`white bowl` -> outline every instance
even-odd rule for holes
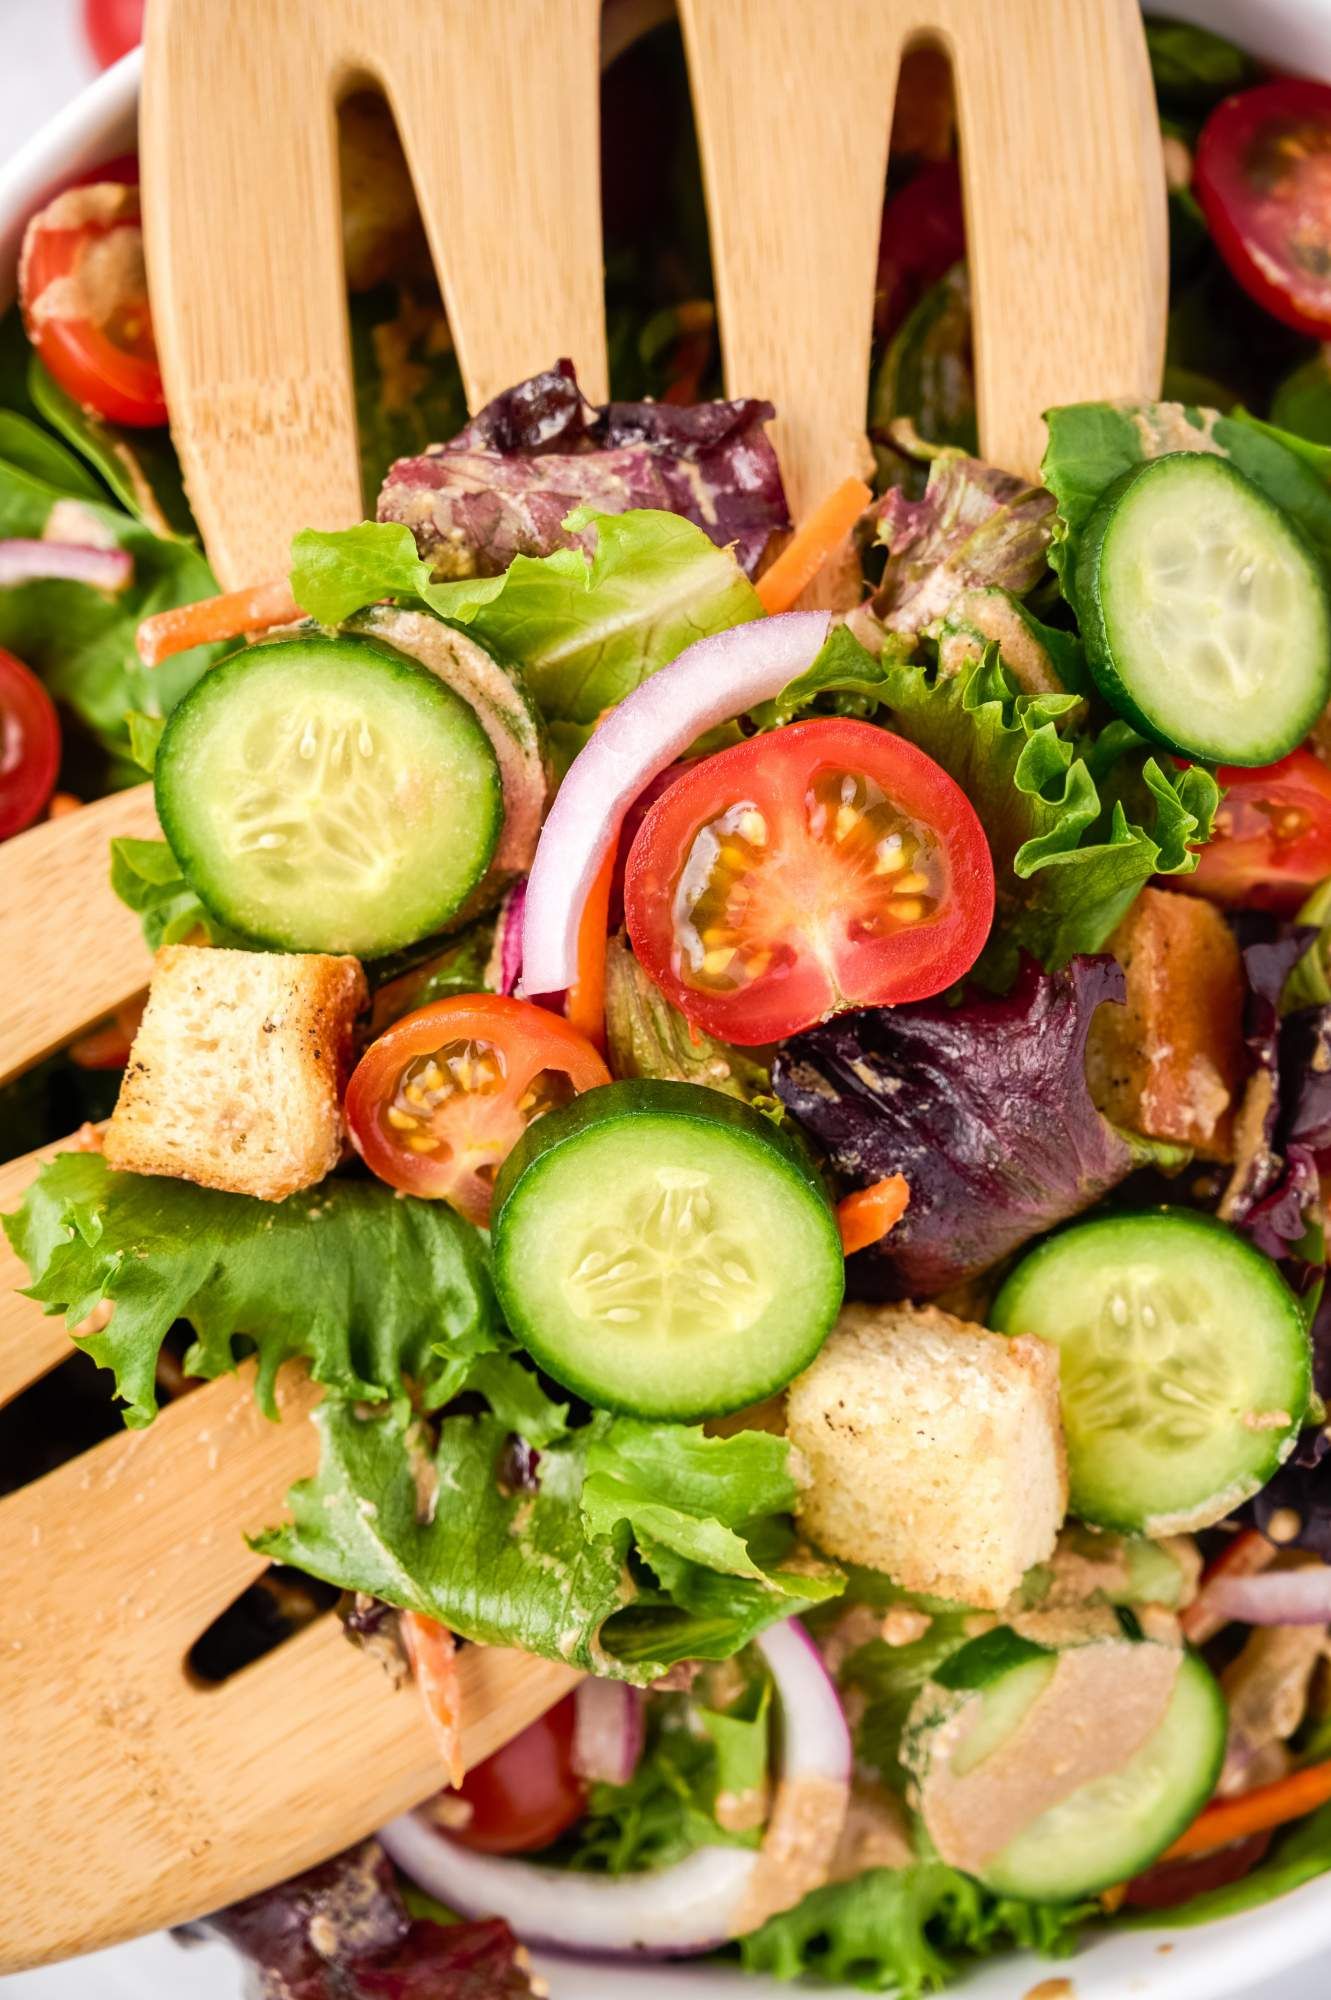
[[[1062,1974],[1072,1979],[1076,2000],[1217,2000],[1244,1990],[1285,2000],[1325,2000],[1331,1956],[1331,1874],[1261,1909],[1198,1929],[1110,1933],[1082,1950],[1074,1960],[1054,1963],[1022,1954],[988,1962],[964,1978],[966,2000],[1021,2000],[1038,1981]],[[137,52],[99,78],[24,147],[0,174],[0,306],[12,299],[15,265],[23,224],[50,192],[83,168],[133,147],[140,68]],[[237,1961],[227,1949],[213,1944],[182,1955],[180,1947],[160,1936],[57,1967],[0,1980],[0,2000],[180,2000],[238,2000],[243,1986]],[[1289,69],[1331,77],[1331,0],[1154,0],[1158,11],[1205,24]],[[677,2000],[779,2000],[791,1987],[705,1966],[627,1968],[553,1959],[541,1962],[555,2000],[628,2000]],[[824,2000],[857,2000],[850,1991],[819,1988]],[[1051,4],[1051,33],[1058,9]]]

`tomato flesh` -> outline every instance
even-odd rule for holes
[[[1271,766],[1259,768],[1221,767],[1215,774],[1223,793],[1212,840],[1200,850],[1196,874],[1179,879],[1174,886],[1200,894],[1224,906],[1242,906],[1293,916],[1310,890],[1331,872],[1331,771],[1310,750],[1299,749]]]
[[[78,402],[109,421],[133,427],[156,427],[167,423],[167,412],[148,302],[137,185],[109,178],[68,188],[32,220],[25,236],[19,274],[20,298],[26,331],[42,362],[60,386]]]
[[[575,1722],[575,1698],[571,1694],[495,1753],[467,1773],[456,1795],[471,1809],[467,1817],[447,1826],[451,1838],[473,1849],[492,1854],[530,1852],[549,1845],[584,1813],[588,1790],[574,1771],[572,1759]]]
[[[24,663],[0,648],[0,841],[31,825],[44,809],[55,785],[61,754],[61,733],[55,707],[45,687]]]
[[[919,999],[944,989],[971,967],[987,936],[995,905],[992,863],[979,820],[961,790],[931,759],[902,739],[861,721],[818,720],[791,726],[703,760],[679,777],[647,813],[630,849],[625,881],[625,913],[635,953],[653,980],[697,1027],[740,1045],[757,1045],[785,1038],[844,1008]]]
[[[1286,324],[1324,341],[1331,332],[1331,85],[1302,79],[1283,79],[1231,96],[1215,108],[1201,133],[1195,159],[1194,188],[1220,252],[1240,285],[1266,310]]]
[[[531,1122],[583,1091],[612,1080],[597,1050],[563,1019],[527,1002],[499,995],[461,995],[427,1005],[395,1023],[366,1050],[348,1085],[345,1110],[352,1141],[375,1175],[404,1192],[447,1200],[473,1223],[488,1222],[495,1173]]]

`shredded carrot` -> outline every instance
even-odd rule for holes
[[[465,1774],[461,1742],[461,1702],[454,1635],[447,1627],[424,1615],[409,1611],[401,1613],[401,1631],[406,1651],[425,1706],[427,1719],[447,1772],[449,1785],[456,1790]]]
[[[135,635],[138,653],[145,666],[153,667],[172,656],[198,645],[221,642],[295,620],[303,615],[285,578],[154,614],[141,622]]]
[[[757,580],[756,591],[766,611],[774,614],[788,610],[823,567],[828,558],[849,535],[857,519],[872,502],[872,492],[862,480],[849,477],[812,512],[768,570]]]
[[[57,791],[51,795],[47,808],[47,820],[57,820],[81,809],[84,802],[72,793]]]
[[[1212,1802],[1160,1858],[1167,1861],[1207,1852],[1298,1818],[1331,1801],[1331,1760],[1310,1765],[1242,1794]]]
[[[1242,1577],[1258,1574],[1270,1564],[1277,1552],[1275,1545],[1256,1529],[1247,1528],[1235,1535],[1206,1567],[1201,1577],[1198,1596],[1179,1616],[1183,1637],[1192,1645],[1201,1645],[1217,1634],[1229,1620],[1215,1613],[1208,1602],[1207,1586],[1219,1577]]]
[[[585,903],[579,925],[577,953],[577,976],[566,997],[565,1016],[603,1055],[606,1047],[605,1002],[607,939],[610,894],[618,847],[618,839],[611,842]]]
[[[837,1206],[837,1218],[844,1254],[848,1256],[878,1241],[890,1231],[906,1212],[910,1198],[909,1185],[902,1175],[896,1174],[880,1180],[847,1196]]]

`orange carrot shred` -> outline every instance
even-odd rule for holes
[[[423,1614],[407,1611],[401,1614],[401,1630],[405,1648],[426,1709],[427,1720],[446,1768],[449,1786],[457,1789],[465,1774],[461,1740],[461,1702],[454,1635],[448,1628]]]
[[[872,503],[872,491],[861,479],[849,477],[814,509],[755,587],[765,610],[771,615],[788,610],[823,567],[828,558],[849,535],[861,513]]]
[[[1251,1835],[1276,1828],[1331,1801],[1331,1760],[1310,1765],[1242,1794],[1211,1802],[1160,1859],[1168,1861],[1214,1850]]]
[[[141,622],[136,633],[137,650],[145,666],[153,667],[170,657],[198,645],[226,641],[298,619],[303,615],[285,578],[154,614]]]
[[[588,895],[580,918],[577,951],[577,976],[566,997],[565,1017],[604,1055],[606,1047],[605,994],[609,902],[618,846],[617,838],[610,845]]]
[[[904,1215],[910,1200],[910,1187],[902,1175],[895,1173],[845,1197],[837,1206],[837,1219],[844,1253],[847,1257],[882,1239]]]

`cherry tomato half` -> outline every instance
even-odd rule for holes
[[[472,1809],[463,1825],[449,1827],[450,1837],[469,1847],[486,1853],[505,1854],[534,1851],[548,1845],[582,1815],[588,1798],[585,1785],[572,1768],[575,1715],[575,1698],[571,1694],[495,1753],[467,1773],[457,1795]]]
[[[142,38],[145,7],[145,0],[84,0],[83,12],[85,34],[95,61],[103,68],[108,67],[138,45]]]
[[[1331,333],[1331,85],[1304,79],[1283,79],[1228,97],[1211,113],[1200,135],[1195,157],[1194,189],[1220,251],[1238,282],[1261,306],[1282,322],[1324,341]]]
[[[148,303],[138,187],[122,181],[109,179],[69,187],[31,220],[25,235],[19,271],[20,300],[28,336],[51,375],[69,395],[107,420],[133,427],[155,427],[167,423],[167,412]]]
[[[1224,792],[1211,841],[1200,850],[1196,874],[1179,878],[1173,886],[1198,893],[1223,906],[1243,906],[1293,916],[1311,889],[1331,872],[1331,770],[1308,749],[1298,749],[1271,766],[1260,768],[1220,767],[1215,775]]]
[[[994,874],[983,828],[961,789],[928,756],[903,739],[865,722],[829,719],[799,723],[704,759],[677,779],[646,815],[630,850],[625,883],[626,918],[635,953],[655,983],[699,1028],[735,1044],[756,1045],[783,1039],[844,1008],[916,1000],[941,991],[970,969],[985,941],[994,911]]]
[[[558,1015],[511,996],[462,995],[429,1004],[402,1018],[371,1044],[354,1071],[346,1092],[345,1111],[352,1142],[375,1174],[403,1192],[445,1199],[473,1223],[487,1223],[495,1173],[530,1123],[583,1091],[612,1081],[603,1060],[587,1040]]]
[[[61,754],[61,734],[55,707],[45,687],[24,664],[0,648],[0,839],[5,839],[30,825],[41,813],[54,787]]]

